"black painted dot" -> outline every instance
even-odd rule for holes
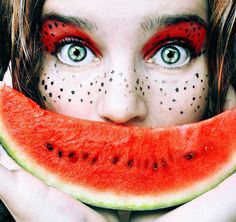
[[[63,88],[60,88],[61,93],[63,90]]]
[[[202,82],[203,82],[202,78],[201,81]]]
[[[98,91],[101,92],[101,89],[99,87]]]
[[[143,97],[145,94],[143,91],[142,93]]]
[[[92,102],[94,101],[90,101],[90,104],[94,103]]]
[[[55,83],[53,81],[49,84],[53,85]]]
[[[42,80],[41,84],[42,83],[43,86],[45,84],[45,80]]]
[[[71,99],[68,99],[69,102],[71,102]]]
[[[71,91],[71,95],[72,93],[74,96],[75,92],[76,91]]]
[[[176,99],[172,99],[172,102],[176,102],[177,100]]]
[[[52,97],[52,93],[50,91],[49,96]]]
[[[94,85],[93,84],[93,82],[90,82],[90,86]]]
[[[143,89],[142,87],[139,88],[141,92]]]
[[[197,98],[193,97],[192,100],[195,100]]]
[[[115,73],[114,69],[113,71],[112,69],[111,74]]]
[[[58,23],[54,22],[56,23],[54,23],[55,27],[58,27]]]
[[[105,90],[105,94],[107,94],[107,90]]]
[[[150,86],[148,84],[147,89],[150,89]]]
[[[126,84],[126,88],[130,87],[128,86],[130,85]]]
[[[186,87],[182,88],[185,90],[188,88]]]
[[[203,88],[203,92],[205,89],[206,88]]]
[[[102,88],[104,85],[103,81],[101,84]]]
[[[43,100],[46,101],[46,97],[44,96],[43,95]]]
[[[172,109],[173,108],[169,108],[170,112]]]
[[[109,80],[111,83],[113,79],[111,78]]]
[[[180,113],[182,116],[184,112],[182,111],[180,111]]]
[[[198,105],[197,107],[199,110],[200,106],[200,105]]]
[[[46,85],[45,84],[44,89],[47,90],[48,86]]]
[[[135,90],[137,90],[137,87],[135,87]]]
[[[193,85],[192,88],[195,88],[195,85]]]
[[[148,80],[148,76],[144,77]]]
[[[163,91],[163,88],[160,88],[160,91]]]
[[[90,92],[88,90],[87,94],[90,95]]]
[[[61,99],[61,95],[59,95],[58,98]]]
[[[139,79],[137,79],[136,82],[136,84],[139,84]]]
[[[162,105],[163,103],[161,100],[160,104]]]
[[[175,91],[178,92],[179,92],[179,88],[176,88]]]
[[[83,102],[83,99],[80,99],[81,103]]]

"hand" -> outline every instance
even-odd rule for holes
[[[215,188],[210,191],[191,201],[173,210],[161,210],[156,212],[148,213],[138,213],[132,216],[130,222],[177,222],[175,221],[187,222],[191,221],[192,222],[236,222],[236,195],[235,191],[236,183],[236,173],[230,177],[223,182]]]
[[[117,222],[119,221],[115,213],[107,210],[102,210],[96,211],[83,204],[62,192],[54,188],[49,187],[41,181],[22,169],[10,158],[2,148],[0,148],[0,197],[7,207],[17,222],[66,222],[78,222],[82,221],[95,222]]]

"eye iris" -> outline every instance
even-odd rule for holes
[[[86,50],[83,46],[75,45],[71,45],[68,50],[68,55],[71,60],[75,62],[78,62],[83,60],[86,56]]]
[[[162,50],[161,55],[162,58],[165,63],[169,64],[173,64],[177,62],[178,62],[178,61],[180,58],[180,53],[178,49],[177,48],[168,46],[169,47],[166,47]]]

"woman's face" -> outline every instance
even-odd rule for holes
[[[85,119],[101,121],[108,121],[123,124],[152,127],[156,126],[184,124],[201,120],[207,107],[208,75],[204,50],[204,42],[206,33],[207,15],[207,6],[205,0],[180,0],[176,1],[156,0],[88,0],[84,1],[64,0],[46,0],[43,11],[43,19],[41,31],[41,40],[44,47],[43,62],[40,75],[39,88],[46,105],[47,109],[69,116]]]

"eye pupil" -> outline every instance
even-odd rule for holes
[[[85,58],[87,53],[85,47],[78,45],[71,45],[68,50],[68,55],[71,60],[75,62],[77,62],[81,61]]]
[[[173,64],[179,61],[180,57],[180,53],[178,49],[176,47],[172,46],[168,46],[164,48],[163,49],[161,53],[162,60],[167,64]]]

